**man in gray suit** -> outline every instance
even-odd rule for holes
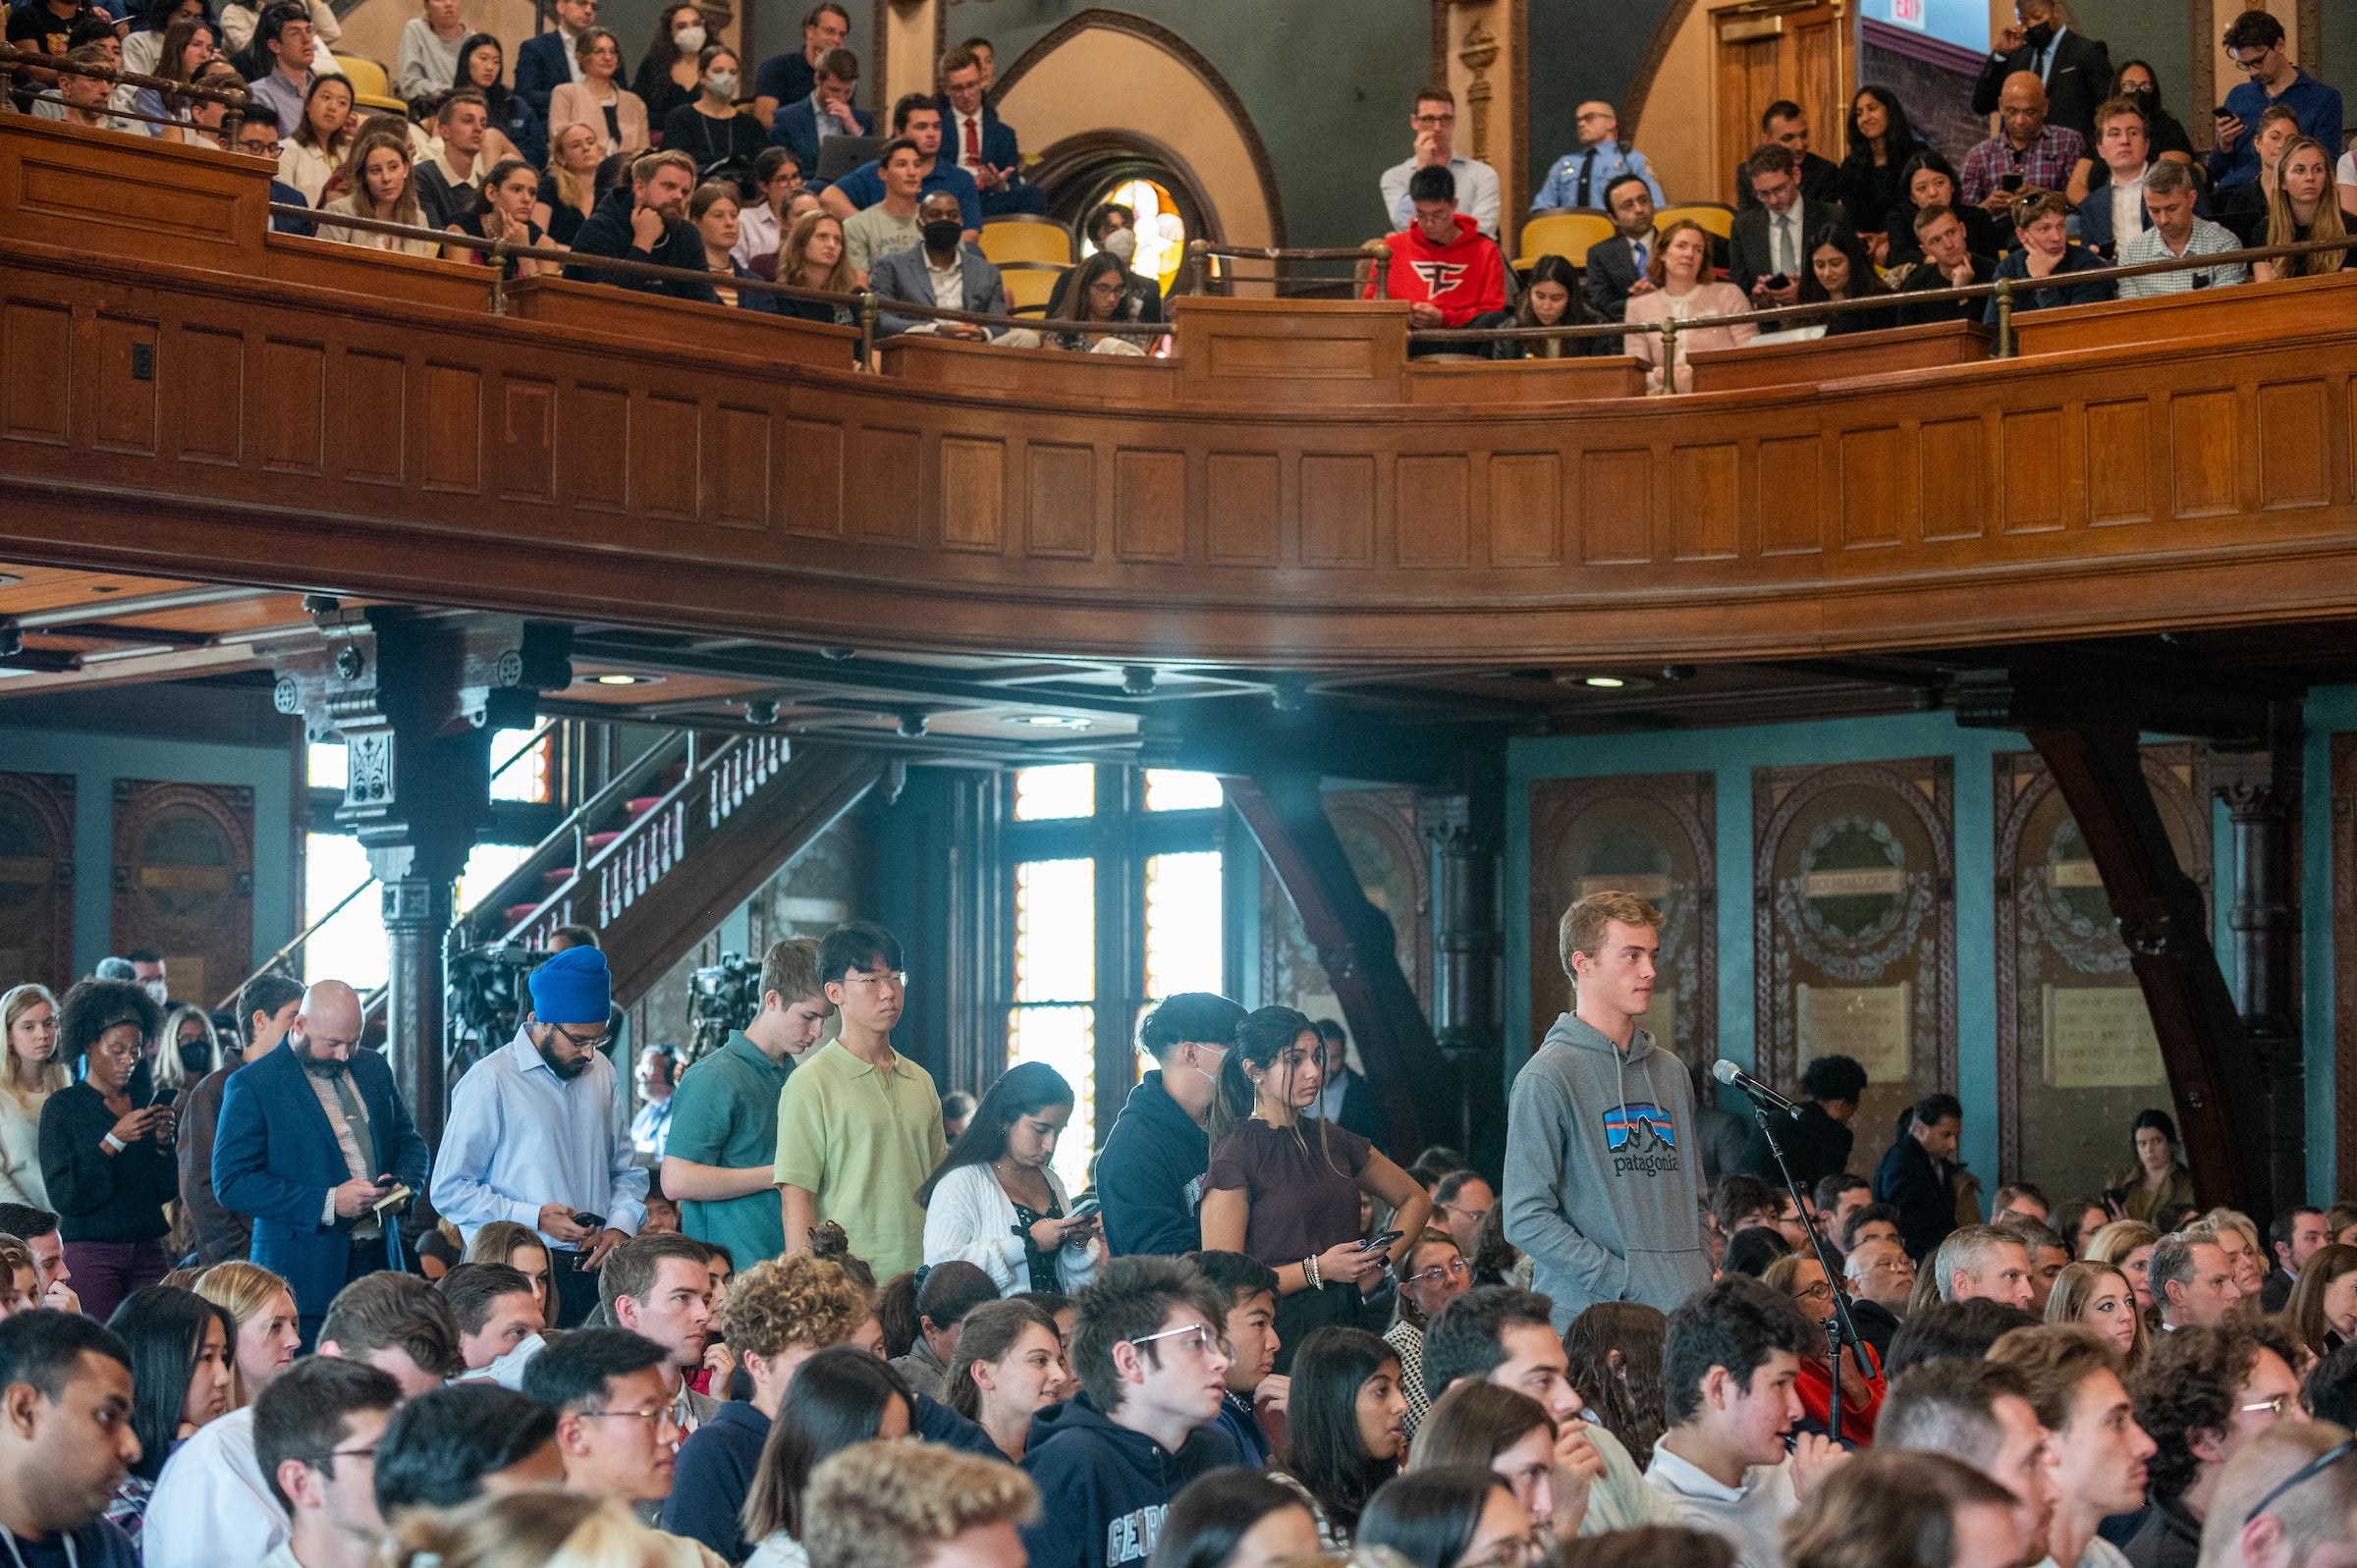
[[[878,257],[871,270],[870,286],[882,301],[898,300],[995,315],[1011,313],[1000,271],[976,247],[962,243],[963,223],[957,196],[939,189],[920,200],[917,216],[924,240],[918,246]],[[923,333],[1013,347],[1039,347],[1039,334],[1023,328],[994,333],[976,324],[898,314],[886,307],[879,320],[879,336]]]

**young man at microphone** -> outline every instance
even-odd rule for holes
[[[1574,989],[1574,1010],[1558,1018],[1512,1084],[1503,1195],[1505,1236],[1534,1260],[1533,1288],[1553,1300],[1553,1325],[1559,1332],[1591,1304],[1634,1300],[1668,1313],[1710,1281],[1712,1270],[1701,1225],[1701,1171],[1692,1144],[1694,1103],[1685,1066],[1636,1022],[1650,1005],[1659,954],[1660,913],[1635,893],[1605,890],[1581,899],[1564,912],[1559,930],[1559,953]]]

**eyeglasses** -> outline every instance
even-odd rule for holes
[[[600,1051],[612,1042],[611,1029],[592,1035],[576,1035],[561,1024],[552,1023],[549,1027],[573,1045],[592,1051]]]
[[[1911,1275],[1917,1271],[1914,1262],[1902,1258],[1894,1261],[1887,1261],[1867,1266],[1867,1271]]]
[[[2266,1512],[2269,1507],[2287,1492],[2319,1475],[2357,1449],[2357,1436],[2342,1441],[2300,1468],[2267,1493],[2244,1517],[2244,1524]]]
[[[658,1427],[669,1418],[670,1412],[668,1406],[659,1406],[651,1409],[622,1411],[618,1410],[576,1412],[584,1419],[626,1419],[645,1421]]]
[[[1835,1293],[1829,1282],[1817,1281],[1802,1288],[1795,1294],[1799,1298],[1821,1297],[1829,1301],[1834,1298]]]
[[[1464,1278],[1469,1272],[1468,1267],[1461,1257],[1450,1262],[1408,1276],[1403,1283],[1417,1283],[1448,1278]]]
[[[2230,57],[2238,67],[2247,70],[2255,69],[2263,65],[2272,51],[2272,47],[2255,50],[2235,51]]]
[[[1133,1346],[1141,1347],[1163,1340],[1173,1340],[1181,1348],[1191,1347],[1199,1353],[1207,1352],[1212,1345],[1211,1330],[1205,1325],[1198,1323],[1130,1339],[1125,1342]]]
[[[2237,1413],[2256,1413],[2264,1411],[2275,1416],[2281,1416],[2287,1406],[2293,1403],[2295,1396],[2290,1393],[2279,1393],[2272,1398],[2237,1406]]]
[[[1453,126],[1455,118],[1453,114],[1448,115],[1418,115],[1411,117],[1411,123],[1422,126],[1432,127]]]

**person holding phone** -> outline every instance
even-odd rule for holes
[[[2051,123],[2047,87],[2034,73],[2023,71],[2006,78],[2000,97],[2000,132],[1972,148],[1961,170],[1961,201],[1984,209],[1999,224],[2002,240],[2012,238],[2005,227],[2017,194],[2034,190],[2064,191],[2077,165],[2088,156],[2086,140],[2077,131]]]
[[[932,1267],[956,1260],[974,1264],[989,1273],[1002,1296],[1030,1291],[1075,1293],[1093,1279],[1104,1253],[1096,1200],[1073,1206],[1053,1163],[1055,1149],[1075,1106],[1074,1090],[1062,1074],[1043,1062],[1022,1062],[1007,1070],[990,1086],[957,1142],[915,1196],[925,1212],[924,1264]]]
[[[86,1315],[103,1322],[129,1294],[160,1282],[170,1266],[163,1240],[169,1228],[162,1206],[178,1198],[173,1118],[168,1108],[144,1103],[131,1089],[133,1069],[161,1025],[160,1009],[137,981],[91,981],[74,986],[61,1004],[56,1058],[82,1069],[81,1081],[53,1093],[42,1108],[38,1142],[44,1185],[57,1217],[64,1256]]]
[[[369,1272],[403,1267],[398,1217],[408,1194],[423,1188],[430,1157],[380,1053],[358,1050],[365,1022],[357,992],[342,981],[322,980],[310,986],[281,1045],[228,1080],[211,1158],[214,1192],[225,1209],[253,1217],[250,1261],[286,1278],[295,1295],[303,1350],[310,1350],[330,1303],[345,1284]]]

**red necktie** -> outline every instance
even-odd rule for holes
[[[978,116],[964,116],[964,144],[963,161],[969,166],[978,168],[980,161]]]

